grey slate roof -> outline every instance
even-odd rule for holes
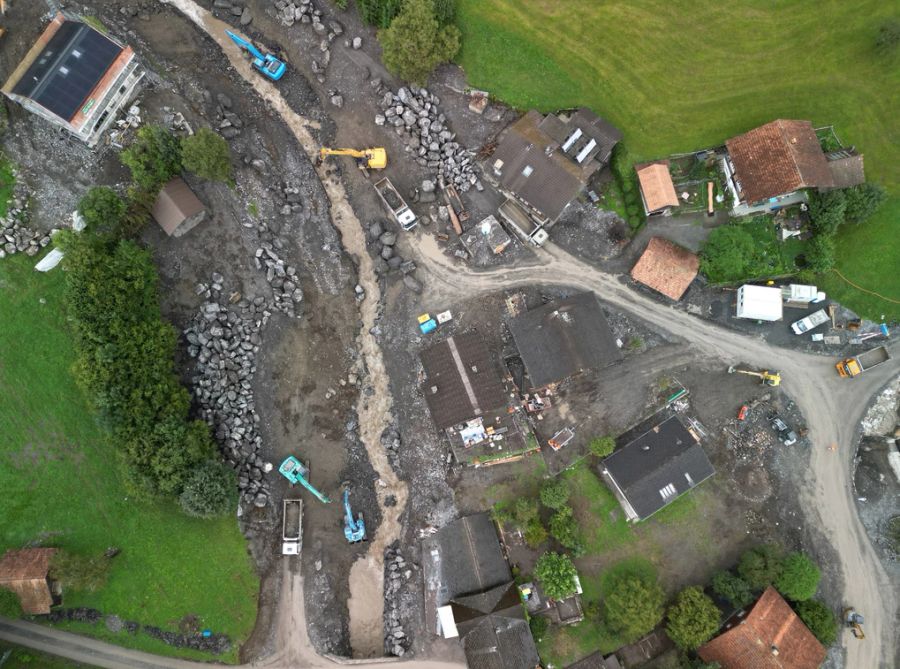
[[[30,98],[61,118],[69,121],[82,106],[90,94],[122,51],[122,47],[86,24],[76,21],[66,20],[53,35],[38,57],[13,88],[13,93]]]
[[[509,582],[497,586],[486,592],[455,599],[453,603],[453,613],[466,657],[469,669],[535,669],[539,664],[539,659],[515,582]]]
[[[437,550],[440,573],[440,591],[435,605],[443,606],[452,599],[474,593],[480,593],[510,581],[512,577],[508,564],[503,555],[495,528],[489,514],[485,512],[461,518],[449,524],[423,542],[425,551]]]
[[[486,412],[503,407],[506,403],[506,394],[487,347],[477,332],[466,332],[449,338],[422,351],[420,357],[426,377],[422,385],[422,390],[435,424],[442,430],[482,415]]]
[[[564,379],[582,370],[603,368],[620,360],[622,356],[598,300],[592,292],[583,292],[526,312],[510,320],[508,324],[525,366],[533,388],[539,388]]]
[[[681,495],[713,475],[715,471],[701,446],[676,416],[672,416],[642,434],[602,461],[604,469],[617,485],[640,518],[645,519]],[[661,491],[671,484],[676,492],[664,497]]]
[[[833,187],[838,188],[845,188],[859,185],[865,182],[864,162],[863,155],[855,154],[832,160],[829,160],[828,165],[834,181]]]
[[[623,669],[616,655],[611,655],[606,658],[598,651],[566,667],[565,669]]]

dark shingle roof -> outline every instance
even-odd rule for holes
[[[728,669],[817,669],[826,657],[825,649],[776,590],[770,586],[753,606],[744,619],[698,649],[698,653],[705,662],[718,662]],[[772,652],[773,646],[777,647],[777,654]]]
[[[620,360],[622,356],[596,296],[590,292],[583,292],[526,312],[510,320],[508,325],[528,373],[533,388],[538,388],[562,380],[582,370],[602,368]]]
[[[503,386],[492,361],[488,348],[476,332],[466,332],[449,338],[422,351],[420,357],[426,375],[422,388],[434,422],[442,430],[482,415],[487,412],[506,405],[506,396]]]
[[[623,669],[616,655],[611,655],[606,658],[598,651],[566,667],[565,669]]]
[[[86,24],[77,21],[65,20],[59,27],[36,59],[13,88],[13,93],[30,98],[59,117],[68,120],[72,119],[122,51],[122,47]]]
[[[443,606],[452,599],[473,593],[480,593],[511,580],[511,572],[502,552],[495,528],[487,512],[461,518],[450,523],[424,542],[425,552],[436,550],[438,554],[436,563],[440,572],[440,591],[437,597],[436,606]]]
[[[714,474],[714,469],[702,448],[691,432],[687,430],[676,416],[672,416],[642,434],[603,460],[603,467],[622,492],[641,520],[645,519]],[[675,490],[665,496],[662,492],[669,485]]]
[[[453,613],[466,656],[469,669],[533,669],[539,665],[539,659],[515,582],[509,582],[497,586],[486,592],[455,599],[453,603]]]
[[[751,203],[761,201],[803,188],[833,186],[833,178],[815,131],[809,121],[780,119],[761,126],[725,142],[735,169],[735,175],[741,186],[743,200]]]
[[[835,159],[828,162],[828,166],[831,172],[834,182],[832,187],[839,188],[845,188],[859,185],[865,182],[864,162],[863,155],[859,154]]]

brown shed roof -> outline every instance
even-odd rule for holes
[[[152,210],[152,216],[168,235],[172,236],[181,224],[204,211],[205,207],[181,177],[175,177],[162,188],[156,200]]]
[[[648,213],[672,206],[678,206],[679,202],[668,167],[668,159],[634,166],[636,171]]]
[[[705,662],[719,662],[724,669],[817,669],[825,659],[826,653],[824,648],[776,590],[770,586],[740,622],[699,648],[698,654]]]
[[[8,550],[0,560],[0,586],[17,593],[23,612],[30,615],[49,614],[52,598],[47,580],[51,558],[57,549],[52,548],[29,548],[18,550]]]
[[[646,249],[631,271],[632,278],[676,301],[681,298],[699,272],[699,261],[698,256],[664,238],[652,237]]]
[[[750,203],[761,201],[803,188],[833,186],[833,178],[826,159],[810,121],[778,119],[725,142],[734,167],[736,179],[740,184],[743,200]]]

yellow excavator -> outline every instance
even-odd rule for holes
[[[384,169],[387,164],[386,150],[380,147],[360,150],[345,148],[334,149],[330,148],[322,147],[319,153],[319,159],[322,161],[329,156],[351,156],[359,160],[361,165],[372,169]],[[363,159],[367,162],[362,163]]]
[[[757,377],[761,379],[761,383],[765,385],[775,387],[780,385],[781,381],[781,376],[779,372],[766,370],[759,372],[748,370],[740,369],[732,365],[728,370],[729,374],[734,373],[738,373]]]

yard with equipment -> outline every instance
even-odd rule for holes
[[[230,636],[233,650],[217,659],[236,660],[238,645],[249,635],[255,620],[258,582],[234,517],[206,520],[187,517],[172,503],[133,502],[123,487],[113,463],[113,452],[70,374],[74,353],[62,301],[63,273],[39,274],[32,269],[34,260],[23,255],[5,259],[0,268],[0,310],[4,315],[4,327],[0,333],[0,347],[4,352],[0,375],[0,390],[6,399],[0,407],[0,422],[5,426],[0,441],[0,483],[5,491],[0,506],[5,528],[0,538],[0,551],[35,544],[59,547],[94,558],[113,546],[121,551],[112,560],[107,584],[94,592],[65,591],[64,607],[91,607],[120,618],[177,632],[207,629]],[[91,635],[109,637],[116,643],[160,653],[210,659],[210,654],[175,649],[142,633],[135,635],[109,632],[103,623],[58,623]]]
[[[632,159],[637,161],[710,147],[773,118],[811,119],[814,125],[834,124],[839,138],[864,153],[868,179],[883,184],[891,197],[863,226],[845,225],[837,235],[837,270],[857,288],[833,274],[818,283],[847,306],[870,318],[900,317],[900,279],[895,269],[900,263],[900,237],[888,231],[900,212],[900,169],[891,154],[900,134],[896,113],[900,74],[895,61],[875,51],[878,29],[893,15],[889,6],[869,0],[860,5],[796,2],[770,13],[769,3],[753,0],[728,5],[685,7],[653,0],[624,3],[598,3],[580,0],[557,5],[536,0],[459,0],[458,19],[464,42],[458,59],[472,84],[517,107],[548,110],[586,105],[624,131],[624,142]]]

